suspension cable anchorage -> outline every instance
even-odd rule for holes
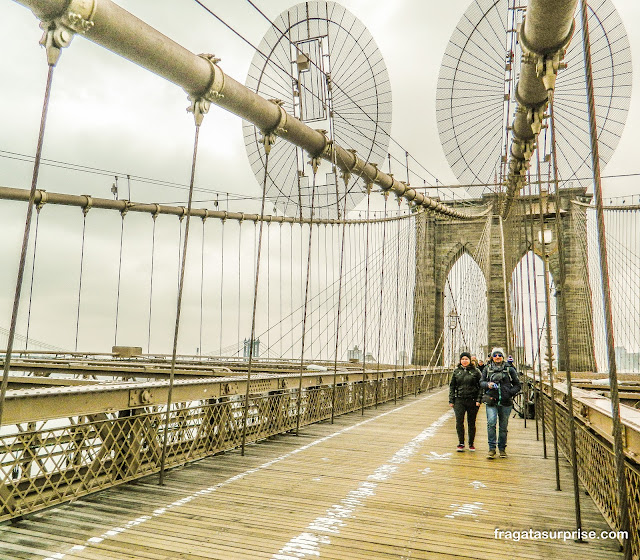
[[[93,28],[94,24],[93,17],[96,11],[98,0],[71,0],[65,12],[59,16],[52,20],[45,20],[41,21],[40,26],[44,32],[39,44],[45,47],[47,55],[48,65],[55,66],[59,58],[62,48],[68,47],[76,33],[84,34]]]
[[[373,183],[371,180],[367,180],[365,183],[365,192],[367,195],[368,197],[371,193],[373,188]]]
[[[152,215],[152,219],[155,221],[157,218],[159,214],[160,210],[160,206],[156,203],[155,205],[154,203],[155,209]]]
[[[209,217],[209,211],[208,209],[204,209],[204,214],[201,218],[203,223],[207,222],[206,221]]]
[[[202,124],[204,117],[204,115],[208,113],[211,103],[209,100],[204,97],[198,97],[188,96],[190,103],[186,110],[188,112],[193,113],[196,127]]]

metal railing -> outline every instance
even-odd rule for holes
[[[233,378],[228,379],[185,381],[182,389],[188,397],[173,402],[167,422],[166,405],[159,404],[160,389],[166,382],[120,384],[115,387],[70,387],[62,389],[68,399],[54,389],[7,392],[8,414],[15,422],[3,426],[0,432],[0,521],[12,519],[160,471],[163,440],[167,434],[166,467],[173,467],[239,447],[244,429],[244,387]],[[364,407],[371,407],[449,383],[450,370],[407,367],[403,369],[340,374],[335,385],[324,382],[319,375],[307,374],[301,394],[296,387],[289,387],[294,377],[285,375],[251,380],[246,426],[246,441],[250,442],[295,430],[299,413],[301,426],[325,420],[334,415],[346,414]],[[195,393],[210,397],[193,399]],[[58,416],[51,412],[60,404]],[[325,375],[325,379],[333,381],[333,375]]]
[[[613,424],[610,400],[574,387],[573,393],[578,475],[582,485],[591,497],[612,529],[617,531],[621,530],[618,490],[618,482],[613,441]],[[640,557],[640,411],[621,405],[621,420],[623,427],[623,442],[630,526],[629,542],[633,559]],[[569,436],[569,410],[567,406],[566,384],[556,383],[553,394],[556,404],[556,417],[559,448],[569,461],[571,456]],[[551,388],[547,383],[543,383],[542,390],[538,392],[537,407],[544,406],[544,419],[551,419]],[[547,434],[553,435],[550,426],[547,426]]]

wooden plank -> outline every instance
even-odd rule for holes
[[[478,418],[477,453],[457,453],[454,424],[444,391],[403,400],[395,410],[391,404],[336,419],[336,424],[323,423],[306,427],[300,436],[281,436],[247,447],[246,457],[232,451],[168,473],[166,487],[157,487],[157,476],[112,489],[0,529],[0,558],[45,558],[43,552],[63,560],[105,560],[114,558],[131,560],[280,558],[317,557],[339,560],[410,558],[481,558],[500,560],[508,556],[526,559],[580,557],[586,560],[622,558],[615,541],[598,540],[582,545],[560,540],[514,541],[495,538],[495,530],[572,530],[574,522],[573,501],[568,464],[561,464],[563,492],[556,492],[553,461],[542,459],[541,442],[535,441],[535,422],[529,421],[526,431],[520,418],[510,420],[509,459],[486,460],[486,422],[483,409]],[[582,496],[583,529],[601,531],[609,528],[589,498]]]

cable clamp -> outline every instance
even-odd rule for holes
[[[124,206],[122,210],[120,211],[122,219],[124,219],[129,210],[129,208],[133,205],[128,201],[124,201]]]
[[[40,200],[36,206],[36,210],[39,212],[42,208],[48,201],[48,194],[45,190],[41,189],[37,192],[40,192]]]
[[[277,105],[280,111],[280,118],[275,128],[272,132],[279,136],[288,132],[287,127],[286,129],[288,115],[287,114],[283,107],[284,101],[279,99],[270,99],[269,101],[274,104]]]
[[[350,169],[351,173],[357,174],[358,176],[362,176],[364,169],[365,163],[358,157],[355,149],[348,149],[347,151],[351,153],[354,159],[353,164]]]
[[[98,0],[71,0],[65,14],[59,20],[67,27],[77,33],[84,34],[91,30],[94,26],[93,18],[97,9]]]
[[[97,6],[97,0],[71,0],[65,12],[60,16],[52,20],[45,21],[41,21],[40,26],[44,33],[39,43],[45,47],[47,55],[47,61],[49,65],[55,66],[60,56],[61,49],[69,46],[75,33],[79,33],[84,34],[93,28],[94,24],[93,19]]]
[[[269,101],[277,106],[280,112],[280,118],[274,129],[267,131],[261,130],[262,138],[259,142],[263,144],[266,154],[270,153],[272,147],[275,143],[277,135],[287,134],[286,124],[287,122],[287,114],[282,106],[284,102],[279,99],[270,99]]]
[[[546,90],[549,91],[554,90],[557,74],[559,69],[566,68],[566,64],[562,64],[561,61],[564,57],[568,46],[575,31],[575,20],[572,20],[571,27],[567,36],[562,40],[560,44],[544,52],[537,52],[532,48],[524,34],[526,16],[524,16],[522,22],[518,26],[518,41],[521,47],[523,54],[523,62],[534,63],[536,68],[536,74],[542,81]]]
[[[91,208],[92,208],[93,200],[91,196],[87,195],[83,195],[86,199],[86,205],[83,207],[82,212],[83,210],[83,215],[86,216]]]
[[[208,113],[210,106],[210,101],[203,97],[195,98],[197,97],[188,96],[188,98],[191,103],[189,107],[186,108],[187,112],[193,113],[196,126],[199,126],[203,123],[204,115]]]
[[[222,92],[225,84],[225,75],[224,73],[217,64],[221,59],[212,54],[206,53],[202,53],[197,56],[204,59],[211,65],[212,77],[207,92],[202,97],[208,101],[215,103],[220,99],[225,97]]]
[[[347,188],[351,177],[351,174],[349,170],[345,169],[343,171],[342,169],[341,177],[343,180],[346,189],[346,186]]]

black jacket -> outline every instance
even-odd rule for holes
[[[455,403],[455,398],[468,399],[480,402],[482,391],[480,386],[481,372],[471,364],[465,368],[459,363],[453,373],[450,384],[449,399],[449,403]]]
[[[504,406],[512,406],[513,402],[513,397],[521,391],[521,384],[516,370],[513,366],[503,363],[498,366],[493,362],[489,362],[484,368],[481,376],[480,385],[484,393],[494,397],[498,400],[498,403]],[[488,389],[488,382],[493,382],[497,384],[498,388]]]

